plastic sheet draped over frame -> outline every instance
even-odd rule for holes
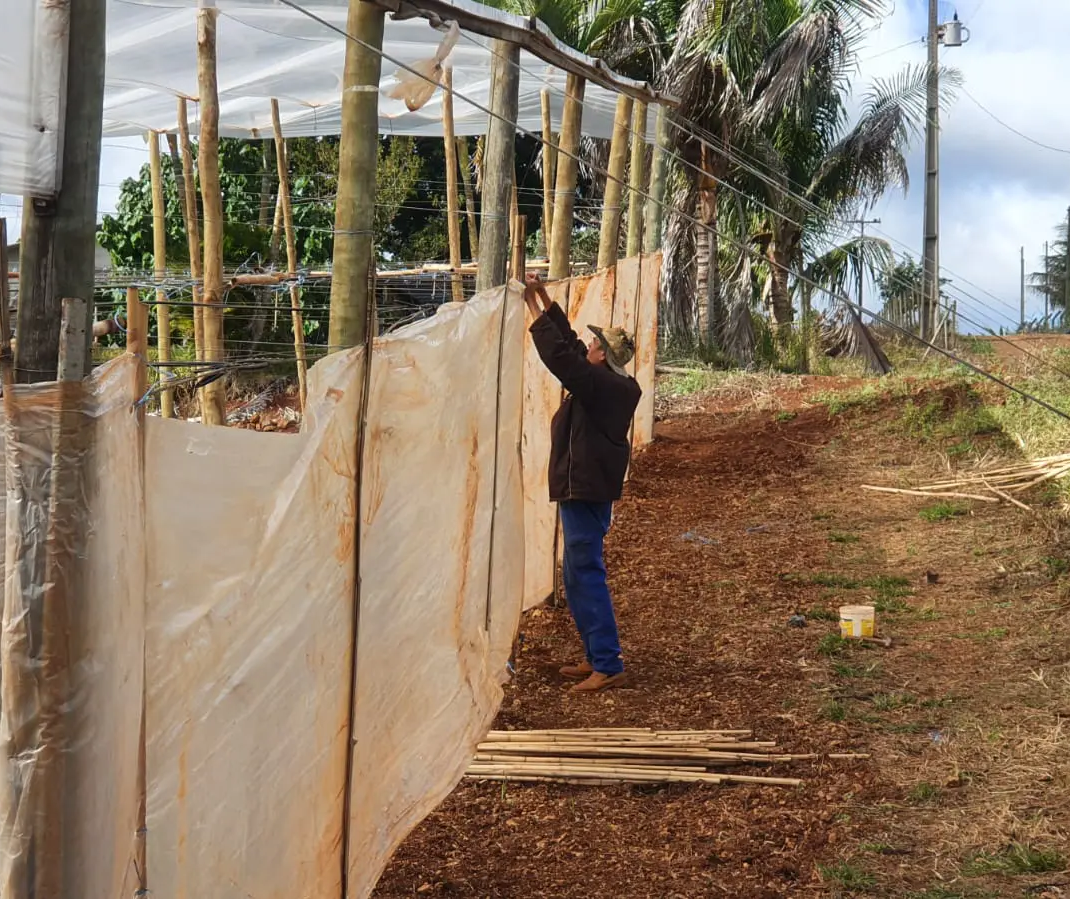
[[[361,350],[332,356],[311,370],[307,424],[297,438],[153,419],[147,429],[149,587],[146,650],[148,678],[148,888],[161,899],[215,895],[219,884],[256,897],[340,896],[345,808],[350,807],[349,899],[367,897],[396,844],[453,788],[495,712],[520,609],[524,553],[520,464],[522,305],[515,285],[497,289],[374,343],[361,489],[360,591],[350,799],[345,802],[354,634],[355,470],[365,367]]]
[[[65,91],[66,63],[69,23],[68,3],[37,0],[9,0],[0,4],[0,34],[5,35],[0,50],[0,192],[36,196],[51,196],[58,187],[62,100]]]
[[[12,899],[41,895],[130,896],[139,888],[135,864],[143,657],[144,553],[139,435],[133,405],[137,370],[133,358],[123,357],[101,368],[86,382],[17,387],[4,401],[6,541],[3,630],[0,640],[0,730],[5,766],[0,779],[0,895]]]
[[[635,359],[630,368],[644,392],[636,412],[632,436],[633,451],[648,445],[653,440],[657,314],[661,261],[661,253],[632,257],[619,261],[615,267],[548,285],[551,297],[566,309],[574,330],[585,341],[590,335],[586,328],[591,324],[623,327],[635,335],[636,347]],[[561,402],[561,386],[544,368],[530,339],[524,347],[524,418],[525,570],[524,609],[531,608],[551,597],[554,587],[554,542],[556,507],[549,501],[547,479],[550,421]]]

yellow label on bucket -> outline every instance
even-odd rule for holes
[[[857,639],[874,636],[875,617],[873,607],[869,606],[845,606],[840,608],[840,627],[841,637],[845,639]]]

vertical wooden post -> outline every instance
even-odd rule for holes
[[[645,250],[650,253],[655,252],[661,248],[664,217],[663,213],[665,193],[668,137],[667,109],[659,105],[656,117],[656,131],[650,178],[649,197],[646,202],[644,230],[645,234]]]
[[[0,217],[0,272],[2,276],[0,283],[0,360],[7,366],[10,373],[10,365],[13,360],[13,352],[11,344],[12,336],[10,321],[10,296],[9,263],[7,251],[7,220]]]
[[[464,297],[462,276],[459,270],[461,263],[461,234],[459,213],[457,143],[454,131],[454,121],[452,69],[447,67],[444,72],[444,84],[442,101],[447,200],[447,222],[450,264],[454,270],[451,276],[453,302],[464,302]]]
[[[219,177],[218,133],[219,113],[216,67],[216,43],[217,9],[200,7],[197,18],[198,74],[200,101],[200,137],[198,149],[204,227],[203,318],[205,361],[220,363],[224,362],[224,342],[222,304],[223,282],[223,213]],[[217,378],[204,388],[203,419],[207,425],[225,425],[225,378]]]
[[[343,76],[338,193],[336,207],[333,274],[330,299],[329,352],[362,344],[369,336],[366,331],[374,258],[374,217],[376,197],[376,170],[378,147],[378,90],[381,72],[381,52],[385,13],[382,8],[361,0],[349,0],[346,31],[364,42],[347,41]]]
[[[126,352],[138,358],[139,362],[139,372],[136,387],[137,399],[141,400],[147,389],[147,373],[145,365],[148,342],[147,336],[148,326],[147,309],[142,301],[136,287],[129,287],[127,291],[127,313]]]
[[[628,159],[629,130],[633,104],[632,98],[620,93],[617,99],[613,129],[611,140],[607,179],[605,187],[597,265],[599,269],[611,267],[617,262],[625,171]]]
[[[490,109],[494,114],[489,123],[482,168],[483,180],[482,225],[476,284],[477,292],[505,284],[508,276],[510,216],[515,160],[515,126],[519,105],[519,46],[502,40],[493,40],[492,45]]]
[[[544,255],[548,257],[550,251],[553,216],[555,171],[557,154],[552,131],[551,100],[549,89],[542,89],[541,94],[541,103],[543,154],[542,159],[543,197],[542,247]]]
[[[513,182],[510,204],[509,220],[510,226],[509,232],[510,236],[510,253],[515,246],[518,225],[517,221],[520,215],[519,210],[517,175],[514,163]]]
[[[289,164],[288,149],[282,132],[278,101],[274,97],[271,101],[271,111],[275,143],[275,151],[278,179],[278,205],[281,209],[286,241],[288,273],[292,276],[296,274],[298,266],[296,241],[289,184],[288,168]],[[300,411],[304,411],[307,394],[307,359],[300,291],[297,281],[291,281],[289,285],[291,312],[299,390]]]
[[[66,54],[66,79],[58,78],[63,104],[60,144],[62,183],[55,198],[26,197],[23,202],[17,319],[16,378],[23,383],[51,381],[56,375],[62,297],[82,297],[92,310],[95,271],[96,233],[106,49],[105,42],[106,0],[81,0],[75,4],[67,2],[34,4],[40,25],[72,36]]]
[[[158,133],[149,131],[148,135],[153,217],[154,278],[157,284],[155,294],[158,337],[158,361],[167,364],[171,359],[170,309],[166,302],[166,294],[161,284],[166,276],[166,216]],[[171,389],[161,391],[161,415],[165,418],[174,418],[174,395]],[[165,364],[160,367],[160,377],[165,380],[171,377],[171,371]]]
[[[456,137],[457,152],[460,163],[461,176],[464,189],[466,213],[470,246],[470,257],[473,261],[479,257],[478,217],[476,206],[476,197],[470,170],[471,163],[468,146],[468,141],[466,137]]]
[[[553,215],[554,223],[552,233],[548,276],[550,280],[561,280],[570,276],[572,232],[574,204],[578,175],[577,156],[579,149],[585,79],[570,73],[566,79],[566,92],[560,138],[560,153],[557,165]]]
[[[518,215],[514,221],[511,273],[513,279],[523,283],[526,275],[526,216]]]
[[[647,103],[637,102],[634,107],[629,184],[629,208],[626,252],[628,257],[636,256],[642,251],[643,209],[642,196],[646,183],[645,161],[646,157],[646,136],[648,116]]]
[[[203,272],[199,216],[197,204],[197,192],[191,143],[189,134],[187,102],[184,97],[178,97],[178,122],[180,146],[182,155],[183,199],[184,222],[186,231],[191,275],[194,283],[192,289],[195,354],[196,361],[203,361],[205,357],[204,344],[202,290]],[[202,395],[202,421],[204,412]]]

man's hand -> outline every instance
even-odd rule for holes
[[[551,300],[543,282],[537,273],[532,272],[526,274],[527,289],[533,291],[538,297],[541,302],[543,311],[548,310],[552,304]]]
[[[549,297],[541,280],[537,274],[529,273],[526,277],[526,284],[524,294],[524,300],[533,318],[538,318],[545,310],[549,309],[551,302]]]

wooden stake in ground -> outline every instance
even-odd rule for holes
[[[600,270],[617,264],[624,181],[628,156],[629,127],[632,115],[633,99],[621,93],[617,99],[613,130],[611,140],[607,179],[604,194],[603,209],[597,265]]]
[[[655,146],[653,151],[650,178],[649,196],[645,203],[644,226],[644,249],[649,253],[655,252],[661,248],[665,189],[665,179],[667,162],[668,130],[667,109],[660,105],[657,110],[655,132]]]
[[[296,275],[298,264],[295,233],[288,176],[288,149],[282,132],[278,101],[273,98],[271,104],[278,178],[278,204],[281,208],[286,240],[288,273]],[[296,281],[290,281],[289,290],[296,362],[299,388],[299,409],[304,412],[307,394],[307,362],[300,289]]]
[[[192,290],[195,356],[197,362],[205,359],[203,322],[205,313],[202,304],[203,293],[201,289],[203,270],[199,218],[197,206],[197,192],[193,158],[189,132],[187,102],[185,97],[178,97],[178,126],[182,158],[183,198],[182,205],[193,284]],[[202,421],[204,414],[203,390],[200,392]]]
[[[626,251],[628,257],[636,256],[641,252],[643,228],[643,195],[646,185],[646,145],[645,141],[648,117],[648,105],[640,101],[635,104],[631,129],[632,137],[629,184],[629,202],[628,229]]]
[[[579,148],[585,80],[569,72],[566,79],[566,92],[560,138],[560,154],[557,166],[553,217],[554,223],[551,239],[549,281],[569,278],[571,265],[571,249],[574,205],[578,174],[577,156]]]
[[[341,132],[333,259],[334,263],[330,299],[329,352],[360,345],[370,336],[366,332],[372,279],[374,275],[374,217],[377,185],[376,172],[378,148],[378,91],[381,73],[381,52],[384,29],[385,9],[361,0],[349,0],[346,31],[360,40],[347,40],[342,89]]]
[[[490,109],[494,114],[489,123],[483,163],[482,224],[480,239],[479,267],[476,282],[476,292],[505,284],[508,276],[510,219],[509,215],[514,179],[515,153],[515,125],[519,104],[519,46],[500,40],[494,40],[492,44]]]
[[[554,201],[554,189],[557,153],[552,130],[551,98],[549,89],[542,89],[541,95],[542,137],[543,142],[542,155],[543,199],[542,253],[548,257],[550,252]]]
[[[219,107],[216,71],[216,30],[218,9],[201,7],[197,15],[198,73],[200,99],[200,138],[198,148],[204,227],[204,312],[203,321],[205,361],[224,363],[224,342],[222,304],[223,288],[223,213],[219,179]],[[225,425],[225,378],[217,378],[204,388],[203,419],[206,425]]]
[[[461,264],[461,233],[459,213],[457,143],[454,131],[454,116],[452,82],[452,68],[446,68],[444,72],[444,83],[442,107],[446,174],[447,206],[447,223],[450,263],[454,269],[459,269]],[[452,297],[454,302],[464,302],[464,297],[462,276],[458,270],[451,273]]]
[[[154,277],[156,284],[155,298],[156,302],[158,359],[160,363],[171,362],[170,310],[162,283],[166,276],[166,216],[158,133],[149,131],[148,136],[153,216]],[[171,389],[161,391],[161,415],[165,418],[174,418],[174,395]],[[160,367],[160,377],[166,380],[171,376],[171,370],[164,364]]]
[[[479,252],[478,218],[476,204],[476,197],[470,169],[471,163],[467,137],[456,137],[457,155],[460,162],[460,168],[465,198],[465,206],[470,246],[470,259],[474,260],[478,258]]]

